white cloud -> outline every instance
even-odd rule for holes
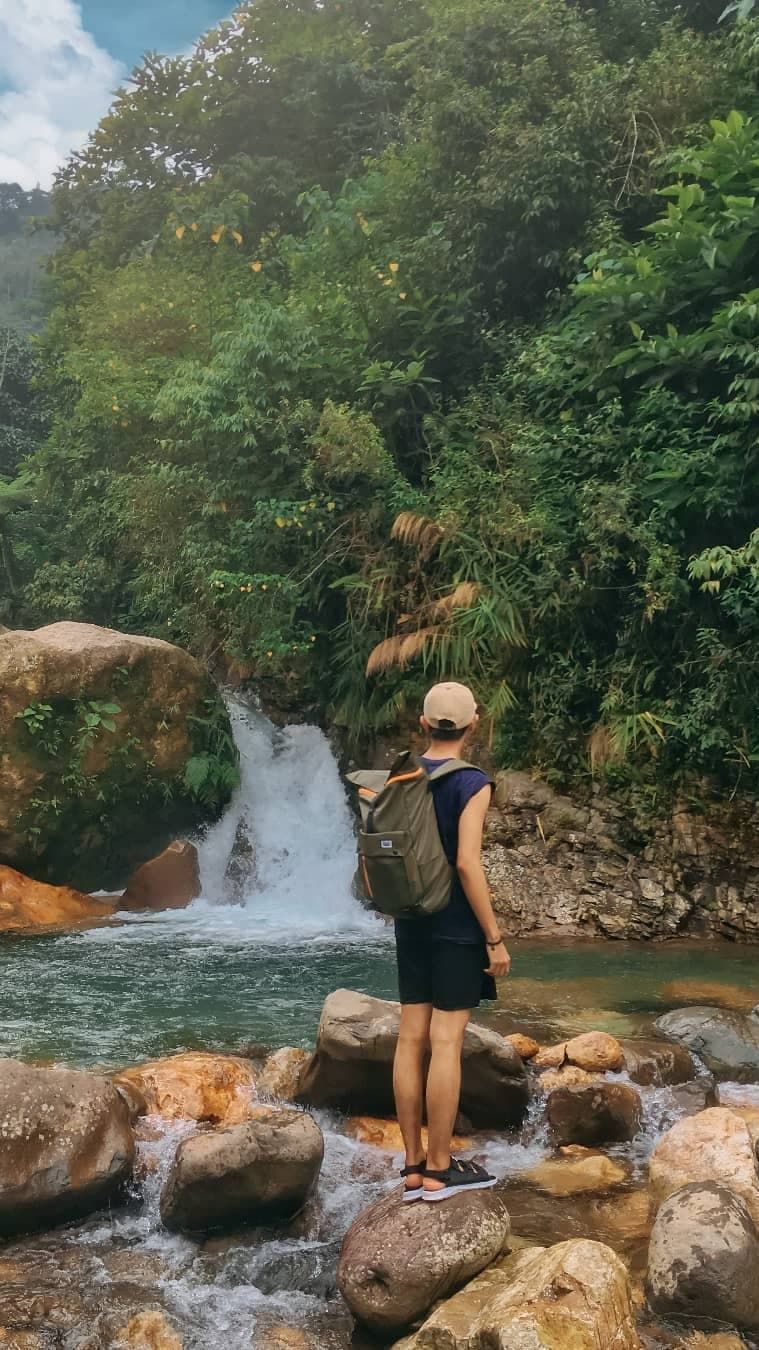
[[[87,136],[108,109],[113,92],[125,75],[124,69],[83,28],[80,6],[72,0],[0,0],[0,181],[16,181],[29,190],[38,183],[48,188],[56,170],[71,151],[81,148]]]

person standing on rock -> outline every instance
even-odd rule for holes
[[[459,1107],[463,1037],[472,1012],[484,998],[496,998],[495,978],[508,975],[511,962],[496,920],[481,858],[484,823],[491,799],[492,783],[481,769],[465,765],[430,783],[442,846],[454,872],[449,901],[437,914],[395,919],[401,1021],[394,1067],[394,1089],[397,1114],[405,1145],[405,1200],[439,1201],[466,1190],[493,1186],[496,1180],[478,1165],[451,1158],[451,1142]],[[430,742],[420,761],[429,776],[447,761],[460,760],[466,741],[478,723],[477,705],[470,688],[451,682],[434,685],[425,699],[421,725]],[[429,1058],[426,1086],[428,1153],[425,1159],[422,1142],[422,1123],[425,1101],[425,1069]]]

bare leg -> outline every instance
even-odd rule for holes
[[[402,1006],[399,1034],[394,1063],[393,1083],[397,1115],[406,1151],[406,1167],[422,1162],[424,1155],[421,1132],[424,1100],[424,1079],[425,1061],[430,1049],[430,1026],[432,1007],[428,1004],[409,1004]],[[407,1187],[411,1189],[422,1185],[421,1172],[412,1174],[407,1179]]]
[[[430,1026],[431,1059],[427,1083],[427,1113],[429,1134],[428,1167],[434,1171],[445,1171],[450,1165],[452,1136],[459,1107],[461,1083],[461,1057],[464,1034],[471,1015],[469,1011],[446,1012],[434,1010]],[[433,1190],[441,1189],[442,1183],[427,1179],[424,1189]]]

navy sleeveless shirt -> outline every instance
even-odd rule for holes
[[[468,901],[459,877],[455,873],[449,905],[435,915],[395,920],[398,938],[404,935],[469,944],[483,944],[484,938],[481,927]],[[455,868],[458,849],[458,833],[460,817],[468,802],[490,783],[484,771],[473,768],[461,770],[431,784],[434,803],[442,845],[449,862]],[[423,757],[421,762],[429,774],[443,762]]]

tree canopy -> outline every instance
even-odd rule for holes
[[[84,148],[63,168],[51,198],[53,311],[39,347],[49,435],[40,449],[0,465],[32,485],[33,505],[7,515],[18,609],[31,622],[71,616],[144,631],[186,644],[273,698],[343,724],[357,736],[395,723],[434,674],[470,679],[492,724],[495,750],[505,763],[538,764],[561,780],[597,771],[656,786],[707,776],[715,784],[752,780],[759,752],[756,688],[759,551],[756,468],[759,205],[758,26],[718,22],[722,4],[660,0],[469,0],[257,0],[204,38],[190,57],[146,59]]]

